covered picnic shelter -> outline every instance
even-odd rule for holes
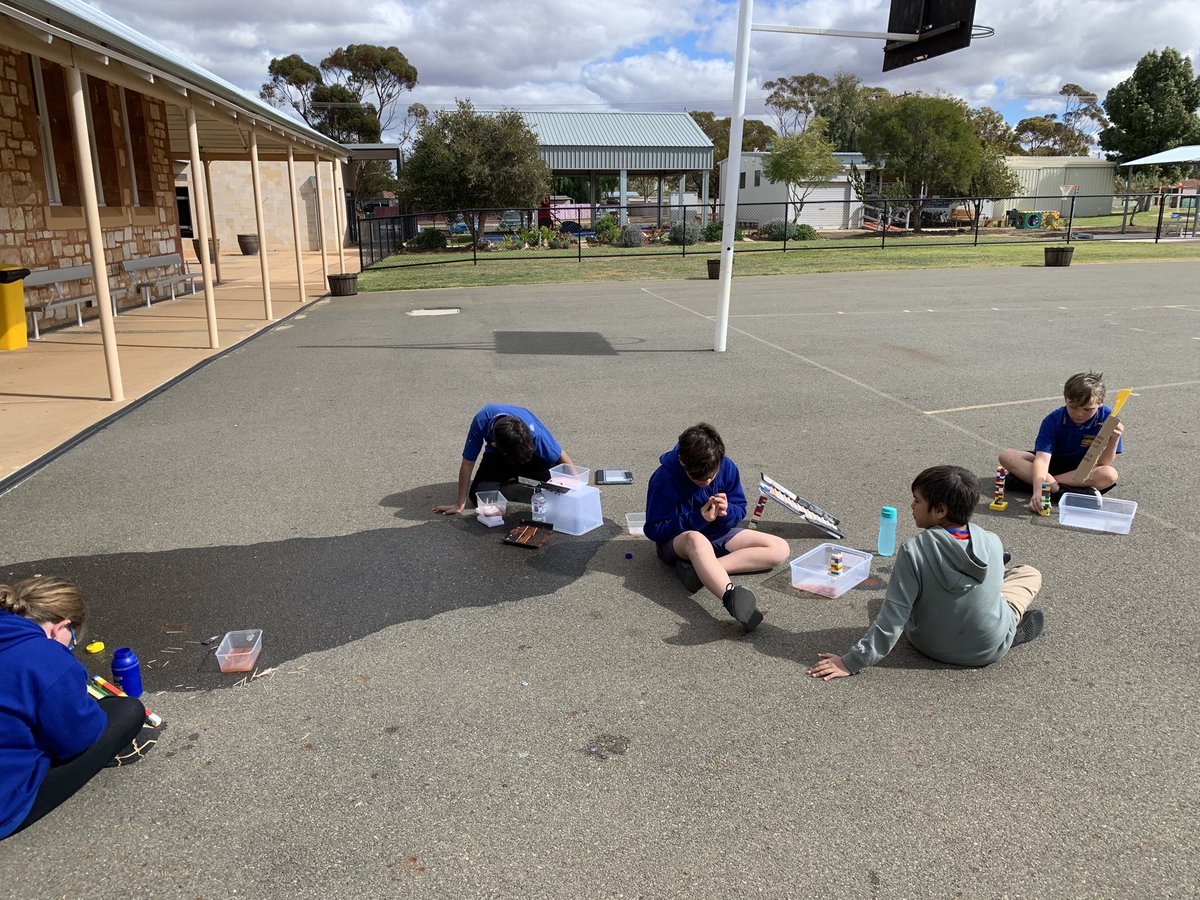
[[[542,157],[556,176],[589,178],[588,201],[595,221],[597,203],[597,179],[602,176],[618,176],[618,207],[622,224],[626,221],[629,200],[628,179],[632,176],[651,176],[657,178],[657,205],[662,208],[664,178],[679,177],[679,194],[682,199],[686,176],[694,172],[701,175],[701,203],[707,208],[709,197],[709,174],[713,166],[715,150],[711,140],[686,112],[606,112],[521,112],[524,119],[540,140]]]
[[[1200,145],[1183,145],[1134,160],[1117,164],[1126,168],[1126,193],[1128,197],[1132,180],[1132,171],[1134,167],[1163,165],[1200,164]],[[1198,211],[1195,205],[1200,205],[1199,196],[1189,216],[1183,221],[1179,230],[1179,236],[1197,237]],[[1200,195],[1200,187],[1196,193]]]

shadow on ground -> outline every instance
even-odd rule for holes
[[[223,546],[32,560],[4,567],[4,581],[44,572],[75,579],[89,598],[88,639],[105,641],[106,651],[97,655],[79,654],[91,671],[106,675],[115,647],[132,646],[142,661],[145,691],[212,688],[231,684],[242,676],[220,675],[212,648],[199,643],[210,636],[245,627],[265,630],[259,668],[274,667],[308,653],[340,646],[397,623],[426,619],[454,609],[488,606],[552,594],[583,575],[593,554],[617,531],[613,525],[576,538],[554,540],[543,550],[532,552],[502,544],[503,528],[489,529],[468,515],[445,518],[427,511],[423,523],[324,538],[301,538],[239,546]],[[442,496],[440,484],[392,496],[407,515],[418,498],[424,503],[427,491]],[[509,514],[510,525],[520,517]]]

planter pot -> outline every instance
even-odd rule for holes
[[[357,287],[358,273],[347,273],[345,274],[329,274],[328,279],[331,296],[352,296],[358,294]]]
[[[1044,248],[1044,265],[1048,267],[1061,267],[1070,266],[1074,249],[1073,245],[1064,247],[1048,247]]]
[[[708,278],[712,280],[718,280],[720,277],[720,269],[721,261],[719,257],[717,258],[710,258],[706,260],[708,273]]]
[[[208,243],[210,261],[215,259],[219,253],[220,247],[219,239],[209,238]],[[199,239],[192,239],[193,250],[198,260],[200,257],[201,243]]]
[[[244,255],[257,255],[259,251],[259,236],[256,234],[238,234],[237,239],[240,251]]]

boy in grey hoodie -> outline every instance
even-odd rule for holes
[[[887,656],[903,631],[920,652],[938,661],[965,666],[985,666],[1002,657],[1011,647],[1038,637],[1045,623],[1042,611],[1029,608],[1041,585],[1041,572],[1025,564],[1005,570],[1001,540],[994,534],[968,522],[980,496],[976,475],[958,466],[939,466],[923,470],[912,483],[912,514],[917,526],[926,530],[901,544],[882,609],[864,636],[844,655],[822,652],[819,661],[808,670],[812,677],[828,680],[853,674]]]

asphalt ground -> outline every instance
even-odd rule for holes
[[[131,645],[142,659],[147,702],[169,722],[155,753],[131,769],[106,770],[46,820],[0,844],[1,895],[11,897],[901,897],[1194,897],[1200,874],[1200,682],[1195,629],[1200,321],[1196,264],[887,272],[735,279],[728,353],[712,353],[716,284],[707,280],[428,291],[328,299],[161,393],[0,497],[4,578],[56,572],[77,579],[92,600],[89,639],[104,639],[109,652],[84,661],[102,673],[112,648]],[[708,595],[688,596],[646,541],[624,533],[624,513],[643,510],[647,477],[683,428],[703,418],[718,426],[752,496],[762,470],[841,518],[848,546],[872,550],[880,505],[900,508],[900,540],[916,532],[907,511],[911,478],[928,464],[965,464],[990,485],[999,448],[1028,445],[1071,372],[1104,370],[1110,390],[1132,387],[1118,496],[1140,503],[1127,537],[1069,528],[1020,509],[976,514],[1021,561],[1044,571],[1045,634],[986,669],[961,669],[925,660],[903,641],[880,666],[829,684],[805,676],[820,650],[844,651],[863,633],[883,599],[891,560],[875,558],[869,580],[835,601],[792,589],[787,567],[738,579],[756,591],[768,618],[749,638]],[[604,526],[533,553],[507,546],[469,514],[445,520],[430,507],[452,500],[461,444],[471,415],[488,400],[533,408],[581,466],[632,468],[636,484],[603,489]],[[257,679],[221,674],[204,637],[250,626],[266,631]],[[772,503],[762,524],[800,555],[826,538]],[[457,306],[458,315],[411,317],[409,310]],[[509,522],[527,510],[514,490]]]

